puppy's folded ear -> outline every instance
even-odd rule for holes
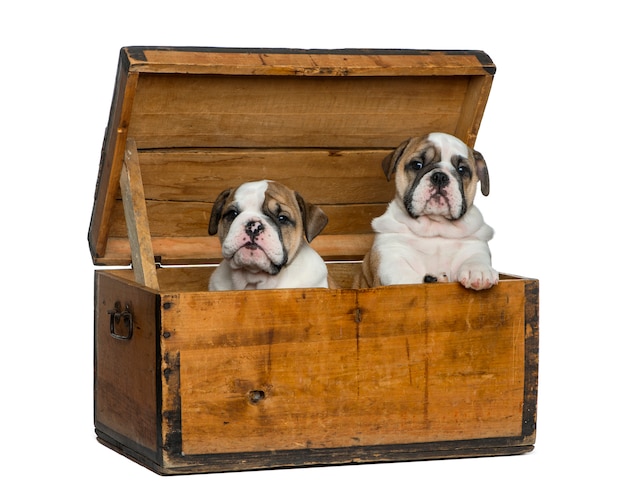
[[[217,233],[220,219],[221,219],[222,211],[226,200],[230,195],[232,193],[232,189],[229,189],[222,191],[215,201],[212,210],[209,223],[208,231],[209,235],[214,235]]]
[[[393,174],[396,170],[398,162],[403,153],[411,139],[408,139],[403,142],[392,152],[385,157],[382,162],[382,167],[386,177],[389,182]]]
[[[473,155],[477,166],[478,177],[481,183],[481,191],[484,196],[488,196],[490,191],[490,186],[489,175],[486,163],[481,153],[477,151],[473,151]]]
[[[324,229],[328,222],[328,217],[319,206],[310,203],[303,199],[301,195],[296,192],[295,195],[303,220],[305,235],[308,242],[311,242]]]

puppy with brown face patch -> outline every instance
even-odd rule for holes
[[[318,206],[308,203],[297,193],[277,182],[268,180],[245,183],[237,188],[223,191],[214,202],[209,224],[209,235],[219,235],[224,258],[210,278],[209,289],[214,291],[231,290],[287,288],[306,287],[328,287],[327,268],[323,260],[309,244],[326,226],[328,218]]]
[[[383,160],[383,169],[389,181],[395,172],[396,194],[384,214],[371,222],[376,235],[372,248],[364,259],[361,275],[355,280],[355,287],[371,287],[385,285],[444,281],[459,282],[465,287],[477,290],[486,289],[498,283],[499,275],[492,267],[488,242],[493,236],[493,229],[485,223],[481,214],[473,202],[479,181],[484,196],[489,194],[489,177],[485,161],[480,153],[470,148],[456,137],[442,133],[432,133],[420,138],[412,138],[404,142]]]

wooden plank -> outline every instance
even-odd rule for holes
[[[526,279],[525,285],[526,289],[525,295],[526,299],[525,311],[526,359],[525,384],[525,398],[523,428],[523,433],[529,443],[533,444],[535,440],[537,420],[537,409],[539,369],[539,280],[533,279]]]
[[[409,77],[323,78],[265,77],[214,77],[187,75],[143,75],[138,85],[134,112],[139,115],[255,114],[260,115],[285,114],[300,114],[304,119],[310,114],[365,114],[414,115],[416,111],[431,113],[457,113],[464,98],[468,83],[474,77],[456,76],[440,78]]]
[[[148,201],[147,210],[153,239],[164,238],[191,237],[195,236],[202,237],[207,236],[209,218],[213,203],[203,202],[176,202],[172,201],[160,202]],[[385,212],[388,203],[370,204],[355,203],[350,205],[341,205],[333,206],[323,205],[322,208],[329,218],[329,223],[321,234],[328,235],[367,234],[371,232],[371,220]],[[112,216],[111,237],[123,237],[127,235],[122,206],[120,205],[114,211]]]
[[[182,73],[236,75],[274,75],[323,76],[327,77],[346,76],[454,75],[460,73],[476,75],[495,72],[495,67],[490,59],[484,52],[478,51],[387,50],[310,50],[189,48],[129,47],[122,50],[123,54],[129,58],[132,70],[144,73]]]
[[[390,116],[388,128],[378,128],[373,117],[366,122],[362,121],[358,115],[352,115],[355,119],[351,125],[348,117],[325,118],[314,123],[320,127],[312,127],[297,116],[286,117],[269,115],[263,118],[263,127],[259,126],[260,118],[250,115],[231,115],[216,117],[180,118],[175,116],[147,116],[132,128],[133,132],[131,136],[136,140],[139,147],[145,149],[173,148],[224,147],[244,148],[273,147],[308,147],[345,149],[367,147],[390,149],[406,138],[416,135],[421,135],[431,130],[454,134],[457,124],[458,116],[441,115],[417,117],[401,121]],[[197,124],[198,132],[185,133],[179,129]],[[155,128],[169,118],[172,124],[171,128]],[[237,131],[236,126],[238,120],[241,124],[241,131]],[[226,129],[220,134],[220,128]],[[331,128],[336,125],[336,132]]]
[[[136,281],[140,284],[156,290],[159,288],[152,244],[152,237],[149,226],[148,217],[136,145],[132,139],[128,139],[123,167],[120,178],[120,185],[131,252],[132,263]]]
[[[211,202],[225,189],[239,185],[244,182],[265,179],[276,180],[299,192],[308,200],[321,206],[340,204],[364,204],[388,202],[393,196],[393,183],[388,183],[382,171],[381,162],[391,149],[327,150],[305,149],[194,149],[187,151],[143,151],[139,156],[146,199],[160,201]]]
[[[195,294],[182,294],[164,298],[171,308],[162,312],[163,328],[169,335],[164,346],[165,350],[180,354],[181,368],[180,376],[183,444],[182,451],[186,454],[196,454],[278,449],[284,448],[284,435],[306,447],[307,422],[299,419],[310,412],[331,445],[333,430],[331,416],[318,412],[322,401],[330,402],[342,385],[350,386],[354,373],[349,367],[354,363],[349,356],[354,350],[354,319],[342,306],[354,305],[355,293],[334,291],[332,304],[320,309],[315,290],[301,296],[285,291],[274,291],[246,297],[230,293],[218,296]],[[321,366],[326,373],[332,374],[337,387],[325,393],[325,374],[318,374]],[[212,327],[200,334],[198,320],[210,315]],[[278,412],[268,411],[267,405],[282,400],[286,404]],[[300,384],[276,384],[277,379],[290,378],[289,372]],[[295,367],[278,362],[287,358],[291,361],[301,359],[302,365]],[[267,309],[269,305],[282,308],[280,316]],[[189,309],[191,304],[200,301],[199,309]],[[314,398],[306,398],[307,391],[314,391]],[[275,434],[269,440],[264,428]],[[343,350],[328,350],[338,344]],[[312,357],[317,362],[313,365],[306,364]],[[344,410],[347,414],[353,413],[347,406]],[[288,412],[293,412],[291,418],[285,418]]]
[[[156,462],[144,454],[140,454],[116,441],[102,432],[97,432],[99,441],[114,450],[123,454],[161,475],[175,475],[277,469],[305,467],[349,465],[372,463],[388,463],[427,460],[520,455],[531,451],[535,448],[518,438],[487,439],[463,441],[451,441],[439,443],[424,443],[319,449],[305,449],[295,450],[216,454],[188,457],[179,453],[178,449],[168,457],[165,464]]]
[[[468,84],[468,77],[382,79],[376,78],[303,79],[299,78],[224,78],[157,76],[141,78],[129,132],[140,148],[231,147],[269,147],[376,148],[391,148],[407,137],[435,130],[454,134]]]
[[[220,262],[222,258],[220,242],[218,238],[213,236],[205,237],[170,237],[153,239],[153,252],[162,264],[208,264]],[[373,240],[373,233],[368,234],[350,235],[321,235],[314,239],[312,246],[327,261],[361,260],[370,247]],[[99,265],[128,265],[131,260],[131,250],[128,238],[120,237],[110,237],[105,254],[99,258]]]
[[[163,347],[180,359],[180,404],[183,440],[182,451],[185,455],[294,449],[311,449],[513,437],[521,435],[524,394],[524,282],[505,282],[483,293],[469,292],[457,284],[392,289],[391,295],[381,295],[376,291],[322,290],[240,293],[180,293],[165,297],[168,308],[162,312],[163,329],[169,334]]]
[[[121,58],[118,66],[112,105],[103,147],[88,238],[91,252],[94,261],[103,254],[106,248],[110,223],[110,215],[119,191],[119,182],[126,145],[128,127],[132,111],[135,92],[138,80],[138,74],[127,74],[128,67],[123,58]]]
[[[163,293],[194,292],[198,291],[203,293],[207,291],[209,279],[215,268],[214,266],[203,267],[199,266],[190,267],[167,267],[158,269],[157,274],[159,282],[160,290]],[[128,282],[134,282],[134,274],[131,269],[116,269],[114,270],[107,270],[107,272]]]
[[[474,146],[485,109],[493,81],[493,76],[485,76],[487,77],[473,78],[468,81],[468,88],[466,96],[454,134],[467,143],[470,147]]]
[[[507,280],[496,287],[476,294],[455,283],[437,285],[433,290],[426,284],[410,290],[399,286],[359,291],[359,307],[363,321],[360,327],[360,340],[374,345],[367,370],[371,368],[375,373],[382,367],[393,368],[392,360],[406,360],[408,365],[404,376],[414,382],[421,392],[418,397],[424,404],[420,422],[424,432],[415,438],[415,443],[425,439],[432,442],[449,440],[517,436],[522,434],[526,360],[524,319],[525,301],[525,282]],[[419,327],[419,334],[414,331]]]
[[[197,292],[205,292],[211,275],[215,269],[215,265],[211,266],[178,266],[159,268],[157,274],[162,293]],[[361,269],[361,262],[351,262],[329,262],[327,265],[329,272],[338,283],[338,288],[352,288],[354,278]],[[107,270],[107,272],[128,282],[134,282],[134,275],[131,269],[117,269],[115,270]],[[521,280],[526,282],[528,293],[528,285],[534,285],[535,281],[514,275],[500,274],[500,282]],[[538,340],[537,325],[539,320],[530,321],[527,314],[527,325],[532,325],[527,332],[527,336]],[[537,306],[527,293],[527,310],[534,307],[536,311]],[[537,352],[536,347],[533,352]]]
[[[135,283],[124,279],[116,272],[100,272],[95,274],[95,321],[94,416],[96,428],[113,434],[126,441],[137,450],[156,452],[158,446],[157,439],[157,393],[155,367],[156,353],[155,337],[157,328],[155,324],[156,302],[157,296],[154,292],[138,288]],[[107,311],[116,309],[116,303],[120,303],[122,310],[129,306],[135,327],[131,338],[127,340],[114,339],[110,333],[110,315]]]

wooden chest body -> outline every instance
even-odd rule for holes
[[[514,454],[531,450],[535,439],[538,350],[538,281],[504,274],[499,285],[487,291],[471,292],[454,283],[351,289],[352,279],[372,239],[369,222],[383,212],[394,191],[379,169],[382,158],[406,137],[435,130],[453,133],[471,145],[475,139],[496,67],[482,52],[352,51],[262,51],[149,48],[124,48],[121,55],[109,124],[106,135],[89,238],[94,264],[133,265],[133,269],[97,270],[95,276],[95,428],[100,441],[161,474],[175,474],[332,464]],[[244,181],[274,178],[301,192],[330,216],[329,226],[311,244],[327,261],[339,288],[207,293],[208,278],[220,258],[219,241],[206,233],[212,202],[221,190]]]

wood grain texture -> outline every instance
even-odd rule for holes
[[[97,272],[95,278],[95,321],[94,416],[96,427],[103,429],[129,445],[143,450],[151,456],[156,455],[158,447],[159,422],[157,418],[158,393],[157,389],[156,340],[160,330],[156,323],[155,316],[158,296],[153,292],[139,288],[132,278],[126,279],[119,275]],[[116,303],[120,303],[123,309],[129,308],[133,315],[134,330],[130,340],[113,339],[110,332],[111,310],[115,310]]]
[[[217,265],[222,259],[221,246],[218,238],[214,236],[204,237],[174,237],[154,238],[152,242],[154,254],[158,262],[164,265],[204,264]],[[357,235],[325,235],[315,238],[311,244],[313,248],[328,261],[351,261],[357,258],[362,258],[369,249],[373,241],[373,233]],[[111,237],[107,244],[106,255],[98,260],[98,265],[116,265],[128,263],[131,256],[131,248],[128,238]]]
[[[309,201],[320,205],[329,218],[329,223],[314,244],[337,245],[337,249],[321,248],[326,259],[361,259],[369,242],[366,236],[371,234],[371,220],[384,212],[393,194],[393,183],[387,182],[382,173],[380,164],[387,151],[347,151],[339,152],[317,151],[259,151],[255,152],[231,151],[208,152],[199,150],[187,152],[149,152],[139,155],[150,230],[156,255],[162,263],[200,262],[219,261],[220,255],[216,238],[208,236],[208,223],[214,199],[225,189],[237,186],[247,180],[276,179],[298,191]],[[106,264],[130,263],[130,254],[123,202],[120,196],[112,206],[108,245],[103,257],[108,259]],[[350,236],[353,245],[347,244]]]
[[[276,179],[301,192],[310,201],[327,208],[331,221],[325,235],[353,235],[358,242],[374,216],[379,215],[394,192],[379,168],[383,156],[408,137],[432,131],[452,132],[472,146],[475,140],[496,68],[483,52],[364,50],[308,51],[304,50],[224,50],[135,47],[122,49],[110,118],[105,140],[89,236],[90,249],[95,264],[128,264],[130,256],[117,254],[125,236],[118,184],[127,137],[137,142],[151,228],[164,246],[170,244],[176,248],[156,255],[176,263],[204,261],[212,255],[182,247],[180,239],[203,242],[212,200],[226,187],[257,179]],[[343,251],[330,251],[327,258],[347,258]]]
[[[389,150],[383,149],[320,150],[314,149],[194,149],[185,151],[148,151],[140,153],[140,164],[147,199],[155,201],[188,202],[212,202],[222,190],[247,182],[265,179],[278,180],[300,193],[308,200],[322,206],[379,203],[387,203],[393,196],[393,183],[386,183],[381,164]]]
[[[148,73],[181,73],[237,75],[327,76],[386,76],[417,75],[421,76],[465,74],[478,75],[495,74],[495,65],[484,52],[455,50],[444,51],[422,50],[397,50],[363,49],[328,50],[198,48],[139,47],[128,47],[121,50],[120,57],[126,61],[130,71]]]
[[[96,188],[96,192],[88,236],[90,249],[94,258],[105,250],[110,226],[110,216],[116,197],[119,193],[119,182],[124,155],[126,148],[127,132],[136,86],[138,79],[138,74],[129,74],[124,59],[120,59],[117,71],[113,99],[103,146]]]
[[[213,268],[158,268],[161,295],[135,283],[132,269],[96,272],[96,431],[102,443],[162,475],[339,464],[518,454],[532,450],[535,441],[538,365],[538,281],[509,275],[502,276],[499,286],[484,292],[471,292],[455,284],[434,284],[361,290],[305,289],[274,291],[212,293],[205,290]],[[129,341],[114,340],[108,332],[108,309],[120,299],[132,306],[137,325],[136,337]],[[340,286],[348,285],[359,263],[338,263],[328,265]]]
[[[519,436],[521,432],[524,397],[524,283],[505,282],[485,295],[476,295],[455,284],[386,290],[384,296],[376,291],[316,290],[243,293],[182,293],[164,297],[169,308],[162,313],[163,329],[169,333],[164,349],[180,357],[180,383],[184,454],[194,454],[375,445]]]
[[[140,284],[156,290],[159,289],[152,245],[152,237],[149,224],[144,191],[136,145],[133,139],[128,139],[124,162],[120,178],[120,186],[131,253],[132,263],[136,281]]]
[[[129,132],[141,149],[160,148],[218,148],[222,147],[253,148],[392,148],[409,136],[421,134],[436,129],[454,134],[471,78],[466,76],[438,78],[380,78],[376,77],[356,78],[230,77],[208,78],[204,76],[192,76],[144,75],[139,82]]]

